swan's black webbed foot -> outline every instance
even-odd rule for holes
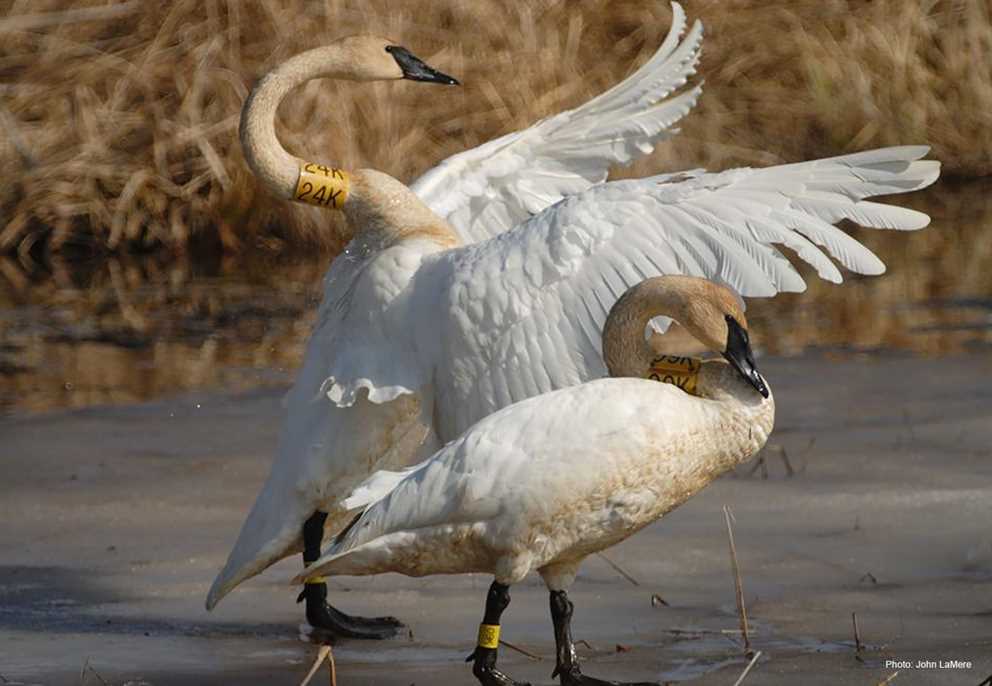
[[[483,686],[532,686],[528,683],[516,681],[495,668],[496,656],[496,650],[481,649],[477,647],[475,651],[467,658],[465,662],[474,661],[473,673]]]
[[[501,615],[510,602],[509,587],[494,581],[488,592],[483,622],[480,626],[476,649],[465,661],[473,663],[473,673],[483,686],[530,686],[530,684],[516,681],[496,669]]]
[[[473,668],[473,673],[483,686],[531,686],[530,682],[518,682],[512,679],[495,668],[489,669]]]
[[[587,676],[582,674],[576,665],[574,668],[566,672],[565,671],[559,672],[561,686],[659,686],[659,684],[652,682],[620,682],[604,680]]]
[[[315,630],[320,638],[386,639],[396,636],[403,625],[394,617],[369,618],[352,616],[338,610],[326,602],[327,588],[325,583],[311,583],[306,585],[299,598],[306,601],[306,620]]]
[[[404,625],[397,618],[389,616],[370,618],[348,615],[327,603],[327,587],[325,582],[316,580],[307,583],[296,602],[306,601],[306,621],[313,627],[315,636],[318,640],[330,642],[338,638],[367,639],[386,639],[397,635]],[[317,511],[303,525],[304,556],[304,565],[309,565],[320,557],[320,550],[327,513]]]
[[[637,682],[629,683],[604,680],[583,675],[580,669],[571,635],[570,624],[574,606],[568,598],[565,590],[551,591],[550,598],[551,613],[554,627],[556,644],[556,666],[551,678],[560,677],[560,686],[659,686],[653,682]]]
[[[406,626],[398,618],[391,616],[367,617],[353,615],[349,615],[327,604],[327,608],[332,612],[341,618],[343,622],[372,629],[393,629],[398,631]]]

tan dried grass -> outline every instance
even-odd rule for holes
[[[283,109],[279,132],[287,147],[301,155],[349,167],[374,166],[407,181],[446,156],[581,102],[631,71],[656,48],[670,25],[668,2],[637,0],[526,3],[453,0],[429,1],[183,0],[167,3],[46,0],[0,2],[0,252],[19,252],[24,260],[43,253],[165,250],[179,253],[208,246],[234,253],[318,244],[336,251],[341,241],[338,220],[314,208],[290,207],[260,191],[244,164],[235,136],[240,106],[251,84],[266,70],[294,53],[361,30],[387,35],[465,82],[458,90],[412,84],[307,83]],[[992,30],[985,0],[688,0],[687,11],[708,26],[701,75],[707,81],[701,105],[684,121],[683,134],[624,175],[689,167],[777,163],[890,144],[930,142],[947,175],[978,176],[992,172]]]

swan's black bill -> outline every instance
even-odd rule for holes
[[[728,327],[727,347],[723,355],[742,376],[751,385],[765,398],[769,398],[769,391],[763,379],[757,370],[750,345],[747,331],[731,316],[727,314],[726,319]]]
[[[449,85],[460,85],[458,80],[431,67],[415,56],[406,49],[400,46],[387,46],[386,51],[390,53],[402,70],[405,79]]]

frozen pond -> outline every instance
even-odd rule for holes
[[[819,355],[763,361],[763,370],[775,390],[780,412],[767,456],[767,479],[758,471],[724,477],[676,512],[607,554],[640,584],[635,586],[598,557],[588,559],[573,590],[576,638],[585,640],[586,673],[614,678],[731,685],[745,664],[740,649],[723,631],[738,628],[722,507],[731,505],[755,647],[767,657],[747,679],[752,684],[875,684],[893,672],[884,660],[969,660],[973,669],[901,672],[897,683],[975,686],[992,672],[992,536],[988,527],[992,486],[992,355],[925,359],[907,355],[834,362]],[[0,674],[10,683],[77,686],[86,661],[109,683],[160,684],[298,683],[315,651],[298,637],[301,609],[287,583],[299,562],[290,559],[242,587],[208,615],[202,600],[266,471],[279,423],[279,391],[256,391],[245,394],[191,394],[135,406],[66,411],[1,419],[0,508]],[[408,622],[411,634],[380,644],[344,642],[335,649],[341,686],[396,686],[475,683],[463,658],[472,648],[488,579],[481,576],[416,579],[393,576],[332,581],[331,593],[347,611],[395,614]],[[554,661],[546,592],[536,576],[514,588],[502,636],[542,660],[503,649],[500,661],[515,678],[547,684]],[[866,653],[856,660],[850,613],[857,612]],[[779,450],[784,449],[796,474],[788,477]],[[651,606],[655,592],[670,605]],[[83,681],[92,686],[101,682],[90,673]]]

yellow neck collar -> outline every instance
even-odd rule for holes
[[[340,209],[347,199],[350,185],[350,175],[343,170],[307,162],[301,165],[296,190],[293,197],[296,201],[327,208]]]
[[[679,356],[664,355],[653,359],[646,378],[665,383],[669,383],[692,395],[697,395],[698,374],[703,360],[698,358]]]

